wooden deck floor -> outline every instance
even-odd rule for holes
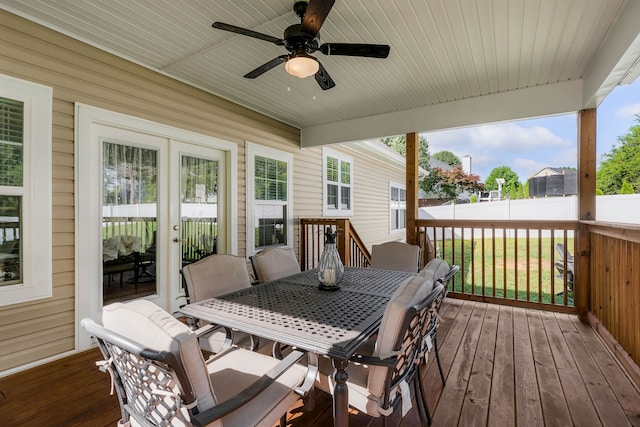
[[[443,320],[439,333],[441,353],[448,384],[442,388],[434,356],[421,374],[427,390],[427,401],[433,413],[433,426],[601,426],[640,426],[640,394],[591,328],[580,323],[575,316],[450,299],[445,302],[441,313]],[[20,373],[0,379],[0,426],[114,426],[120,415],[116,396],[109,396],[109,378],[95,368],[94,362],[100,356],[96,349]],[[314,412],[304,412],[299,404],[290,409],[287,424],[295,427],[332,425],[331,397],[317,391]],[[383,422],[353,411],[350,417],[350,426],[380,426]],[[417,426],[420,422],[415,406],[403,420],[393,419],[390,425]]]

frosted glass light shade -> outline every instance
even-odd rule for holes
[[[297,54],[296,56],[292,56],[285,64],[285,68],[288,73],[292,75],[300,78],[304,78],[312,75],[316,73],[319,69],[319,64],[316,59],[308,55],[304,54]]]

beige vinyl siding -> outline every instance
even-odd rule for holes
[[[354,158],[354,215],[352,221],[358,233],[369,250],[375,244],[407,237],[402,233],[391,236],[389,230],[389,182],[405,183],[405,169],[397,168],[350,150],[344,152]]]
[[[238,251],[243,256],[245,249],[245,184],[244,141],[294,150],[299,146],[299,130],[198,89],[186,85],[6,12],[0,10],[0,73],[53,87],[53,169],[52,173],[53,233],[53,298],[32,302],[0,307],[0,372],[72,350],[75,344],[75,288],[74,123],[74,103],[78,102],[212,136],[238,144],[238,180]]]
[[[350,219],[359,234],[369,249],[374,244],[406,237],[404,234],[389,235],[389,182],[405,183],[405,169],[376,160],[347,148],[332,144],[331,149],[341,152],[353,158],[353,190],[354,214]],[[322,205],[323,191],[322,148],[316,148],[301,150],[294,157],[294,218],[322,218]],[[296,226],[295,234],[296,240],[296,253],[299,253],[299,230]]]

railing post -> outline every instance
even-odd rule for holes
[[[416,228],[416,222],[418,210],[418,175],[419,137],[418,133],[414,132],[406,134],[406,222],[406,239],[408,244],[419,244],[418,240],[418,236]]]
[[[299,221],[299,225],[300,237],[299,241],[300,245],[299,252],[300,264],[302,269],[305,270],[307,269],[307,249],[308,251],[307,244],[307,224],[305,220],[301,218]]]
[[[344,266],[349,266],[351,257],[349,244],[350,240],[350,232],[351,234],[350,222],[348,218],[342,219],[336,219],[338,231],[337,242],[337,248],[342,262]]]
[[[596,218],[596,109],[581,110],[578,115],[578,219],[582,221],[587,220],[594,221]],[[574,284],[575,304],[579,318],[584,323],[588,322],[587,314],[590,309],[591,284],[590,235],[582,222],[578,227],[577,250],[574,267],[575,269]]]

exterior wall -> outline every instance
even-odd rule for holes
[[[400,240],[406,237],[405,230],[389,233],[389,183],[403,184],[405,180],[405,171],[404,166],[393,166],[360,153],[349,148],[332,144],[331,149],[339,151],[353,158],[353,190],[354,214],[350,219],[359,235],[370,250],[372,245],[391,240]],[[295,200],[294,211],[296,227],[294,231],[296,252],[299,257],[299,218],[321,218],[323,214],[322,205],[323,189],[322,148],[315,147],[299,151],[294,158],[294,196]]]
[[[74,103],[79,102],[220,138],[238,144],[238,220],[239,253],[244,254],[245,221],[244,140],[298,151],[299,130],[99,50],[6,12],[0,10],[0,73],[53,87],[53,298],[33,302],[0,307],[0,374],[5,370],[73,350],[75,345],[75,285],[74,126]]]
[[[53,298],[32,302],[0,307],[0,376],[6,371],[74,350],[75,342],[75,192],[74,103],[78,102],[223,139],[238,144],[238,236],[238,254],[245,255],[245,140],[294,153],[294,218],[322,216],[322,148],[299,150],[300,133],[297,129],[109,54],[4,11],[0,11],[0,73],[53,87]],[[404,233],[389,237],[388,198],[389,180],[400,183],[404,182],[404,170],[398,167],[390,168],[382,162],[345,150],[354,159],[355,177],[354,195],[355,215],[352,219],[367,244],[403,238]],[[296,252],[299,247],[299,230],[297,225],[294,230]]]

